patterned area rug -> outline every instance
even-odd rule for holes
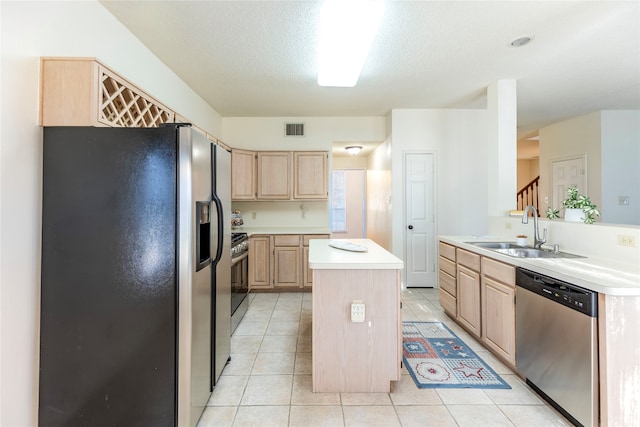
[[[403,361],[418,388],[502,388],[507,389],[512,388],[442,322],[403,322]]]

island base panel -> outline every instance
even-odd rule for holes
[[[400,288],[400,270],[333,270],[315,269],[313,273],[313,335],[312,339],[313,375],[313,392],[391,392],[391,381],[398,381],[401,375],[402,335],[401,331]],[[360,323],[351,322],[351,305],[354,300],[361,300],[366,306],[365,322]]]

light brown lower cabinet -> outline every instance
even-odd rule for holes
[[[256,235],[250,237],[249,252],[249,287],[253,290],[267,290],[272,289],[291,290],[303,288],[310,288],[312,284],[312,273],[308,266],[309,239],[328,239],[329,235],[325,234],[319,235],[306,235],[290,234],[278,235]]]
[[[458,264],[457,271],[457,282],[458,286],[457,301],[457,320],[470,331],[475,336],[480,337],[481,333],[480,286],[480,275],[476,272]]]
[[[308,267],[309,253],[309,241],[312,239],[329,239],[330,235],[304,235],[303,238],[303,256],[302,254],[303,265],[302,269],[303,273],[303,279],[302,284],[303,288],[311,288],[313,284],[313,274],[312,270]]]
[[[273,288],[273,283],[271,277],[271,236],[252,236],[249,240],[249,269],[249,286],[250,290],[255,289],[268,289]]]
[[[274,287],[301,287],[301,270],[302,266],[301,257],[301,236],[297,235],[275,235],[272,237],[274,246],[273,253],[274,275]]]
[[[471,333],[477,337],[481,337],[481,299],[480,276],[480,256],[474,253],[460,249],[456,250],[457,270],[457,321]]]
[[[515,267],[483,256],[481,269],[482,273],[482,335],[483,343],[495,352],[513,367],[515,366]]]
[[[511,367],[515,367],[515,266],[440,242],[439,271],[440,303],[446,313],[469,332],[474,335],[490,350]],[[455,254],[451,248],[455,248]]]
[[[446,313],[455,319],[457,315],[457,308],[456,259],[456,250],[454,246],[439,241],[439,295],[440,303]]]

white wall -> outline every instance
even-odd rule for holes
[[[74,56],[95,57],[166,105],[182,114],[213,135],[220,135],[221,117],[136,39],[96,1],[68,2],[17,2],[1,1],[0,5],[2,39],[1,78],[0,182],[1,190],[0,233],[1,237],[0,284],[0,426],[36,426],[39,316],[40,237],[42,157],[42,132],[38,125],[39,56]]]
[[[516,165],[517,149],[517,111],[516,80],[498,80],[487,87],[487,137],[488,153],[487,157],[488,181],[488,215],[495,215],[504,214],[516,207],[515,195],[517,191]]]
[[[640,110],[631,110],[627,111],[602,111],[601,117],[602,183],[602,222],[617,224],[631,224],[640,225]],[[625,196],[629,198],[629,205],[619,205],[619,196]]]
[[[486,234],[488,227],[488,207],[487,110],[442,110],[420,109],[398,109],[392,111],[392,135],[393,153],[392,170],[393,222],[392,227],[393,253],[404,260],[404,228],[405,224],[404,197],[404,177],[403,164],[405,151],[422,151],[435,153],[436,162],[437,234]]]
[[[333,156],[332,161],[332,169],[367,169],[368,157],[360,155],[355,155],[357,156],[339,157]]]
[[[517,162],[517,190],[520,190],[526,185],[539,175],[539,159],[518,159]]]
[[[552,178],[551,161],[586,154],[587,172],[587,194],[598,207],[602,214],[600,221],[610,224],[621,224],[640,225],[640,110],[611,110],[591,113],[566,120],[540,129],[540,183],[541,211],[545,211],[549,204],[544,204],[544,196],[548,196],[551,203],[552,195],[551,182]],[[629,196],[630,204],[626,206],[618,205],[618,196]]]
[[[565,159],[582,155],[586,155],[587,174],[587,194],[597,206],[602,207],[601,190],[601,159],[600,130],[600,112],[596,112],[572,118],[540,129],[539,133],[540,161],[540,211],[544,213],[554,200],[551,186],[552,180],[552,161]],[[548,197],[549,203],[544,202],[545,197]],[[557,210],[562,207],[554,206]]]
[[[233,147],[252,150],[290,150],[294,151],[315,150],[324,150],[331,151],[333,141],[340,141],[344,142],[353,141],[382,141],[385,137],[385,117],[225,117],[223,121],[222,140]],[[284,130],[284,124],[289,122],[296,123],[305,122],[305,137],[286,137]]]
[[[384,143],[377,147],[372,154],[368,157],[367,174],[367,208],[366,212],[367,218],[366,228],[367,238],[371,239],[388,251],[392,251],[392,226],[393,222],[392,211],[392,149],[391,140],[387,139]]]

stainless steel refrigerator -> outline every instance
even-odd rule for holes
[[[39,404],[39,425],[66,425],[195,426],[230,353],[230,220],[224,216],[230,211],[230,154],[187,126],[174,124],[158,128],[49,127],[43,130],[43,182]]]

